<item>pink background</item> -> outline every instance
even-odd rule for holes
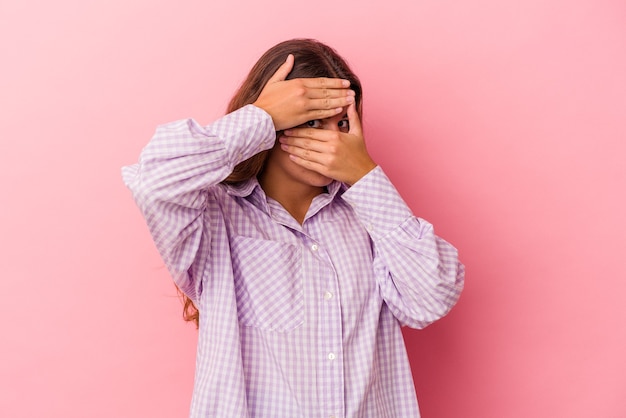
[[[365,86],[366,135],[371,153],[389,174],[415,213],[433,222],[438,233],[458,246],[467,268],[466,291],[452,314],[424,331],[407,330],[406,338],[424,418],[626,417],[626,311],[624,307],[626,244],[626,4],[623,0],[431,1],[270,1],[58,0],[60,1],[0,1],[0,174],[2,202],[0,209],[0,417],[126,418],[186,417],[192,387],[196,331],[180,319],[181,305],[142,219],[120,177],[120,166],[132,163],[159,123],[192,116],[205,124],[221,115],[233,91],[262,52],[277,42],[292,37],[315,37],[332,45],[351,62]]]

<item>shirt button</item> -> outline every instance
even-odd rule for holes
[[[336,357],[334,353],[329,353],[328,355],[328,359],[332,361],[332,359],[333,361]]]
[[[311,247],[311,250],[315,252],[317,251],[319,247],[318,246],[317,244],[313,244]]]
[[[333,296],[334,295],[330,292],[326,291],[324,294],[324,299],[327,300],[331,299]]]

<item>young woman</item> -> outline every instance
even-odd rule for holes
[[[422,328],[448,313],[462,292],[464,275],[455,248],[433,234],[432,226],[412,213],[383,172],[367,152],[360,123],[362,98],[361,82],[334,50],[314,40],[298,39],[277,44],[262,56],[230,103],[227,115],[205,127],[189,119],[160,126],[137,164],[123,168],[123,176],[147,222],[155,242],[178,288],[185,294],[187,318],[199,320],[199,339],[191,417],[419,417],[411,372],[400,326]]]

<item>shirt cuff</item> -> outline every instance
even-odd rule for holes
[[[222,140],[230,161],[235,165],[247,159],[264,150],[272,148],[276,139],[276,135],[273,122],[269,114],[263,110],[253,105],[247,105],[224,116],[207,127],[216,136]]]
[[[413,214],[380,166],[377,166],[349,188],[342,194],[342,198],[353,208],[358,218],[373,239],[383,238],[413,216]]]

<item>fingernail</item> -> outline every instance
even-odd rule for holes
[[[356,94],[354,90],[348,90],[348,96],[355,96]]]
[[[292,131],[290,130],[287,130],[283,131],[284,135],[288,135],[287,136],[291,135]]]
[[[342,84],[345,87],[349,87],[350,85],[350,81],[348,80],[344,80],[343,79]]]
[[[350,96],[346,97],[346,102],[348,103],[352,103],[354,102],[354,98],[353,96]]]

